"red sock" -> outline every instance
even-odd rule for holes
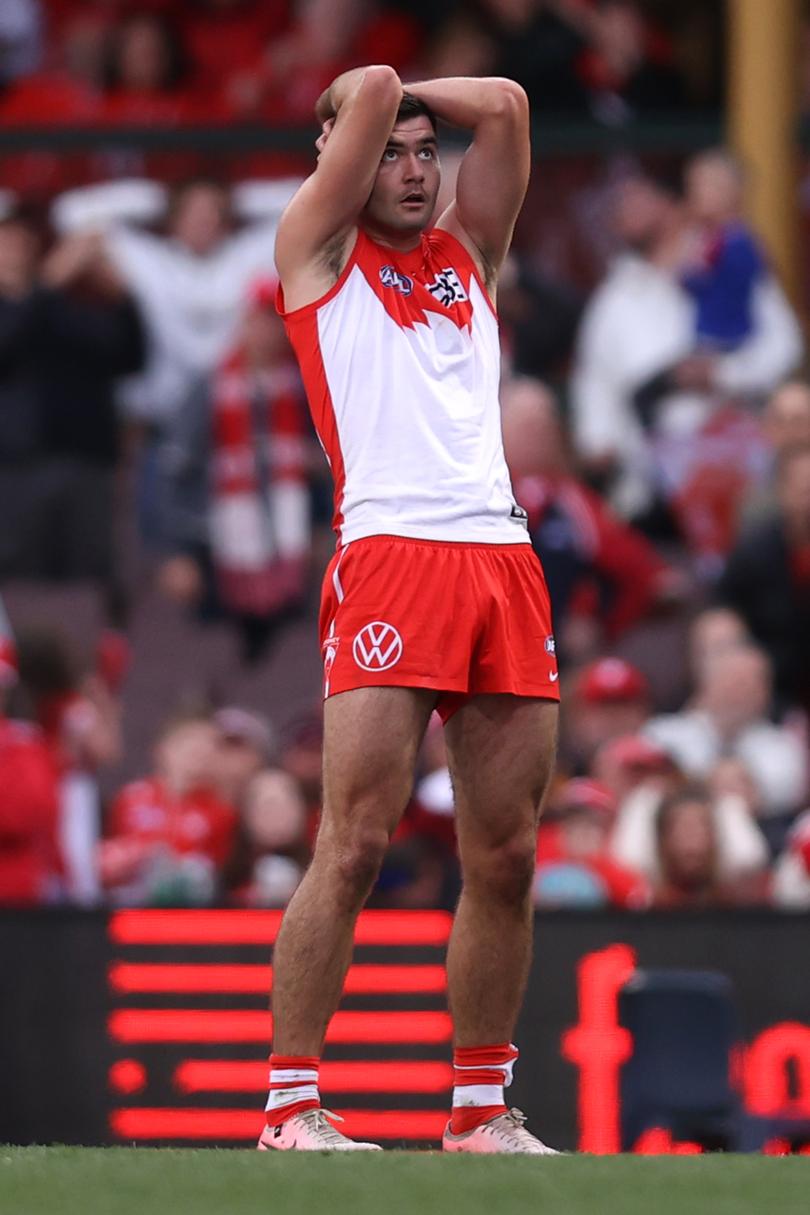
[[[463,1134],[507,1111],[502,1088],[511,1082],[513,1065],[518,1056],[517,1048],[509,1042],[490,1046],[467,1048],[457,1048],[454,1052],[454,1079],[453,1102],[450,1129],[453,1134]]]
[[[269,1094],[266,1109],[266,1121],[268,1126],[276,1126],[293,1116],[307,1110],[320,1107],[318,1084],[319,1059],[315,1057],[284,1056],[273,1053],[270,1057],[270,1073]]]

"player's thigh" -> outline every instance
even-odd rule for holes
[[[460,708],[450,719],[445,728],[448,756],[455,794],[457,830],[461,852],[479,843],[489,846],[496,846],[514,837],[536,829],[542,801],[553,770],[557,738],[558,704],[549,700],[493,694],[476,696]]]
[[[328,833],[351,834],[355,829],[371,825],[393,833],[410,796],[417,754],[436,700],[436,693],[421,689],[384,687],[353,689],[327,698],[324,711],[324,790],[323,831]]]

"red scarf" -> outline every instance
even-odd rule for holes
[[[259,373],[251,373],[241,350],[235,351],[220,367],[213,380],[212,465],[210,522],[211,550],[217,584],[224,605],[235,613],[259,616],[272,614],[301,595],[309,544],[306,444],[300,380],[292,363]]]

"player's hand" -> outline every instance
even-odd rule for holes
[[[322,130],[320,135],[316,141],[316,147],[319,158],[325,147],[335,123],[335,118],[327,118],[322,124]]]

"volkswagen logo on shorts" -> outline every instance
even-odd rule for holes
[[[353,654],[355,661],[362,669],[373,672],[387,670],[398,662],[403,653],[403,643],[399,632],[391,625],[385,622],[375,621],[363,627],[354,638],[353,647]]]

